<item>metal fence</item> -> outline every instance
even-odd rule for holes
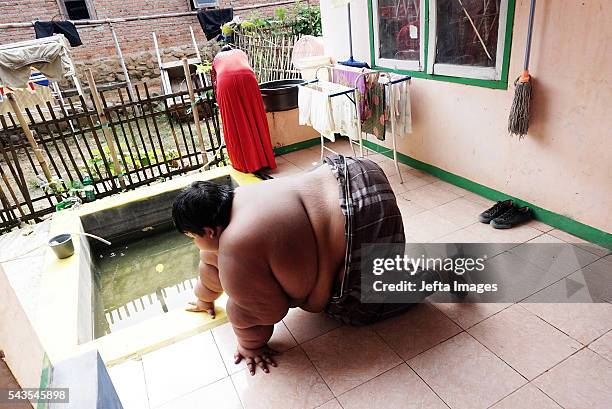
[[[300,37],[287,27],[276,27],[274,28],[252,28],[240,30],[234,32],[234,45],[245,52],[249,57],[251,66],[255,72],[260,83],[283,79],[296,78],[300,78],[300,72],[296,69],[291,60],[294,44]]]
[[[135,85],[132,96],[125,87],[98,92],[94,85],[89,95],[64,99],[64,103],[57,106],[47,105],[24,110],[21,116],[10,113],[0,116],[0,200],[0,233],[9,230],[23,221],[35,220],[56,210],[56,205],[72,195],[82,194],[83,182],[92,184],[96,198],[103,197],[207,166],[226,164],[219,117],[212,87],[198,87],[194,89],[196,104],[190,102],[189,90],[166,95],[153,96],[147,84]]]

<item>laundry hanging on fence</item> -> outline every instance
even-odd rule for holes
[[[384,119],[385,101],[384,87],[379,82],[379,73],[375,71],[359,68],[338,65],[332,68],[332,82],[357,89],[362,131],[373,135],[380,140],[385,140],[385,123]]]
[[[335,139],[335,134],[345,135],[354,140],[359,140],[355,105],[347,95],[340,95],[330,98],[329,95],[338,92],[346,91],[347,87],[329,82],[319,81],[315,83],[300,86],[298,94],[299,120],[300,125],[306,125],[311,126],[326,138],[333,142]]]
[[[34,24],[34,28],[37,39],[42,38],[49,37],[55,34],[63,34],[69,42],[72,47],[74,47],[82,45],[82,41],[74,24],[69,21],[36,21]]]
[[[37,68],[41,72],[51,81],[60,81],[71,72],[69,57],[63,44],[58,42],[50,42],[41,44],[32,44],[20,47],[0,49],[0,80],[4,85],[16,88],[25,88],[30,79],[31,67]]]
[[[411,106],[409,81],[405,81],[391,85],[385,87],[387,105],[386,125],[390,130],[391,124],[391,115],[395,115],[395,133],[401,137],[406,135],[412,133],[412,127]],[[390,77],[391,81],[402,77],[398,75],[392,74]]]
[[[197,17],[207,39],[210,40],[221,34],[221,26],[226,23],[232,21],[233,17],[233,8],[221,8],[223,9],[201,10],[197,11]]]

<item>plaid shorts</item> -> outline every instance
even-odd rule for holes
[[[334,155],[324,159],[324,163],[330,166],[339,183],[339,203],[345,218],[345,233],[347,244],[345,258],[345,272],[341,283],[335,285],[332,296],[325,310],[328,315],[349,325],[366,325],[400,313],[409,308],[411,304],[371,303],[361,303],[361,245],[379,243],[391,244],[406,243],[401,213],[397,205],[395,195],[386,176],[380,167],[372,161],[364,158],[356,158]]]

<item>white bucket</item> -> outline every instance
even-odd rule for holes
[[[316,78],[317,68],[327,65],[331,65],[331,58],[328,56],[314,56],[310,57],[306,57],[294,62],[295,67],[299,70],[301,74],[303,79],[308,80],[312,80]],[[329,79],[329,74],[327,69],[320,69],[318,72],[318,79],[328,81]]]

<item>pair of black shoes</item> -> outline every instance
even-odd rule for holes
[[[500,229],[508,229],[531,219],[532,215],[531,210],[528,206],[519,207],[514,204],[512,200],[498,201],[494,206],[481,213],[479,216],[479,221],[483,223],[490,224],[493,228]]]

